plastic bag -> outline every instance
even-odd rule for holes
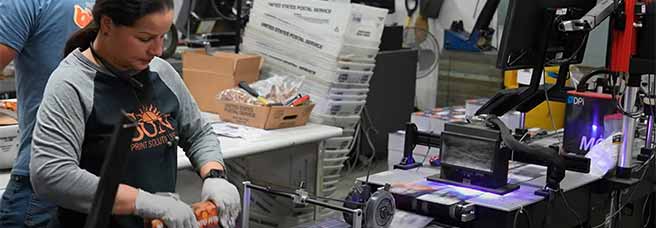
[[[258,94],[266,99],[270,104],[275,103],[284,103],[290,99],[298,95],[304,78],[302,78],[292,76],[288,77],[276,74],[270,73],[263,76],[264,80],[260,80],[250,84],[250,87],[254,89]],[[218,93],[217,99],[223,101],[229,101],[257,105],[262,105],[262,103],[255,97],[240,88],[232,88]]]
[[[282,103],[298,94],[301,86],[303,82],[303,78],[282,76],[275,74],[271,74],[267,75],[263,75],[267,79],[263,80],[257,81],[251,85],[259,94],[267,99],[271,103]]]
[[[607,173],[616,166],[622,138],[622,132],[617,133],[613,134],[605,139],[600,143],[592,147],[585,157],[589,158],[591,161],[590,166],[590,170],[589,174],[599,177],[603,177]]]
[[[232,102],[248,104],[255,105],[260,105],[261,103],[254,97],[249,94],[245,91],[239,88],[232,88],[230,89],[224,90],[217,95],[217,99],[221,101],[228,101]]]

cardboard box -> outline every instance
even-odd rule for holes
[[[269,107],[252,105],[233,102],[220,102],[218,104],[218,113],[222,120],[229,122],[265,129],[274,129],[292,127],[305,125],[308,120],[314,106],[314,104],[300,106],[296,107],[280,106],[273,106]]]
[[[239,81],[245,81],[250,84],[258,80],[263,60],[260,56],[254,55],[247,55],[222,52],[217,52],[211,55],[206,54],[204,51],[188,51],[183,54],[183,80],[202,111],[218,113],[218,102],[216,99],[218,93],[226,89],[236,87]]]
[[[18,152],[19,138],[19,130],[18,125],[15,119],[9,116],[4,114],[0,114],[0,170],[5,169],[11,169],[16,158]]]

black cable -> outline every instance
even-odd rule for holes
[[[366,178],[365,183],[369,183],[370,172],[371,170],[371,166],[375,158],[376,154],[375,146],[373,144],[369,135],[368,129],[364,129],[364,137],[366,137],[367,142],[370,147],[372,151],[372,157],[368,159],[367,166],[367,174]],[[363,116],[367,116],[366,117],[365,121],[369,123],[367,125],[372,124],[371,120],[368,117],[366,106],[364,107],[363,108]],[[371,126],[366,126],[369,127]]]
[[[430,153],[431,147],[429,146],[427,147],[428,149],[425,155],[425,156],[420,164],[422,164],[423,165],[427,158]],[[418,166],[420,167],[417,167],[415,171],[417,171],[423,166]]]
[[[527,218],[527,222],[528,228],[532,227],[532,223],[531,216],[527,213],[529,212],[523,209],[525,208],[521,207],[520,208],[515,214],[513,222],[513,228],[516,228],[517,222],[517,220],[519,216],[519,214],[525,214],[526,218]]]
[[[556,64],[567,63],[569,62],[578,56],[578,53],[582,50],[586,43],[589,33],[586,33],[581,41],[580,45],[579,46],[569,57],[559,61],[557,61],[554,59],[551,60],[547,63],[552,64]]]
[[[527,54],[528,52],[525,48],[520,54],[520,55],[513,60],[513,61],[508,63],[507,66],[512,66],[517,62],[523,58],[523,56]]]
[[[559,190],[560,193],[563,201],[567,209],[576,217],[578,224],[578,226],[583,228],[583,223],[581,218],[576,211],[571,208],[565,195],[563,189]]]
[[[621,104],[621,101],[617,101],[617,95],[618,91],[615,90],[615,88],[619,82],[620,78],[617,74],[614,74],[614,76],[615,80],[611,80],[613,89],[612,90],[612,101],[615,105],[618,110],[619,111],[624,115],[632,118],[636,118],[640,117],[641,113],[640,111],[635,112],[631,113],[632,112],[627,112]],[[623,98],[625,94],[624,94],[620,97]]]
[[[634,188],[631,192],[628,198],[626,199],[627,203],[626,203],[620,207],[619,208],[619,204],[622,202],[617,202],[618,208],[618,210],[613,213],[605,218],[605,221],[598,225],[593,227],[594,228],[599,228],[607,224],[607,221],[612,218],[616,216],[629,204],[630,204],[631,199],[636,191],[637,191],[637,187],[634,187]],[[648,160],[643,163],[639,169],[639,170],[645,167],[654,159],[655,155],[653,154]],[[640,177],[638,182],[642,182],[644,179],[646,175],[648,169],[645,169]]]
[[[613,73],[611,72],[607,69],[603,68],[605,69],[601,69],[595,70],[585,75],[579,80],[579,84],[577,86],[576,91],[581,92],[586,91],[587,87],[587,81],[594,76],[602,74],[609,74]]]
[[[644,220],[645,214],[647,203],[648,205],[652,198],[652,195],[654,194],[650,194],[647,199],[643,205],[642,212],[642,216]],[[650,207],[647,219],[644,223],[642,227],[645,228],[649,225],[651,219],[652,213],[651,214],[652,208],[653,207]]]

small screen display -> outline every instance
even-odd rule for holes
[[[442,134],[441,161],[444,164],[488,172],[493,172],[493,164],[494,154],[497,148],[496,142],[479,139],[448,134]]]

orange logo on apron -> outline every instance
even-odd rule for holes
[[[74,18],[74,22],[79,28],[83,28],[89,24],[93,19],[91,10],[87,8],[83,8],[79,5],[75,5]]]

